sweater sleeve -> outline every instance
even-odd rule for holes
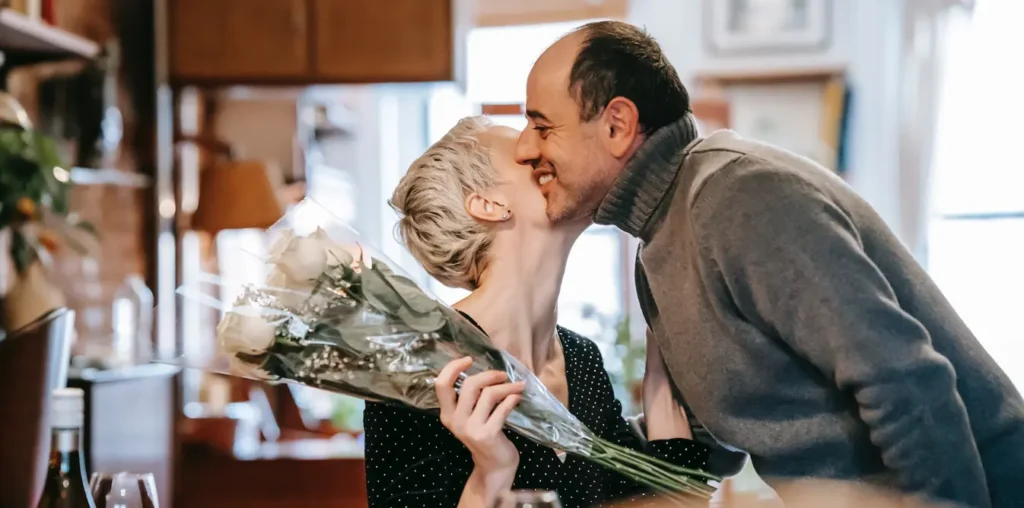
[[[902,309],[888,280],[866,252],[853,220],[824,192],[797,174],[757,167],[754,160],[750,171],[725,168],[710,178],[692,205],[692,221],[706,266],[701,269],[720,279],[743,318],[782,341],[813,364],[841,390],[852,395],[887,468],[897,473],[903,489],[976,507],[990,506],[983,468],[951,363],[934,349],[927,329]]]
[[[364,417],[366,483],[369,508],[395,508],[411,506],[428,506],[442,508],[456,508],[473,464],[466,452],[443,427],[435,417],[406,408],[367,402]]]

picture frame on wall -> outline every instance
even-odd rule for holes
[[[845,68],[839,67],[822,67],[813,69],[783,69],[766,72],[741,73],[733,72],[706,72],[697,74],[697,97],[693,102],[693,111],[706,129],[709,123],[733,130],[745,137],[769,143],[810,159],[842,175],[848,169],[848,145],[852,91],[848,85]]]
[[[705,0],[704,5],[708,44],[717,53],[754,53],[766,51],[811,51],[824,49],[830,42],[832,25],[831,14],[832,0]]]

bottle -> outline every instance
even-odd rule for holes
[[[123,283],[115,292],[112,311],[112,327],[113,331],[112,360],[118,367],[132,364],[145,363],[151,360],[152,350],[152,327],[153,295],[142,278],[136,275],[130,275],[124,279]]]
[[[52,391],[51,428],[51,446],[48,470],[38,508],[96,508],[86,478],[81,449],[81,432],[84,421],[84,392],[79,388],[63,388]]]

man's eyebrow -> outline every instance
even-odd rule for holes
[[[540,120],[546,122],[550,122],[550,120],[542,113],[536,110],[527,110],[525,114],[529,118],[535,120]]]

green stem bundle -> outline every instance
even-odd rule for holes
[[[588,459],[625,475],[631,479],[648,486],[678,501],[682,501],[687,498],[681,495],[693,496],[709,500],[715,489],[699,479],[721,481],[719,477],[697,470],[682,467],[613,443],[594,436],[591,440],[591,450]]]

